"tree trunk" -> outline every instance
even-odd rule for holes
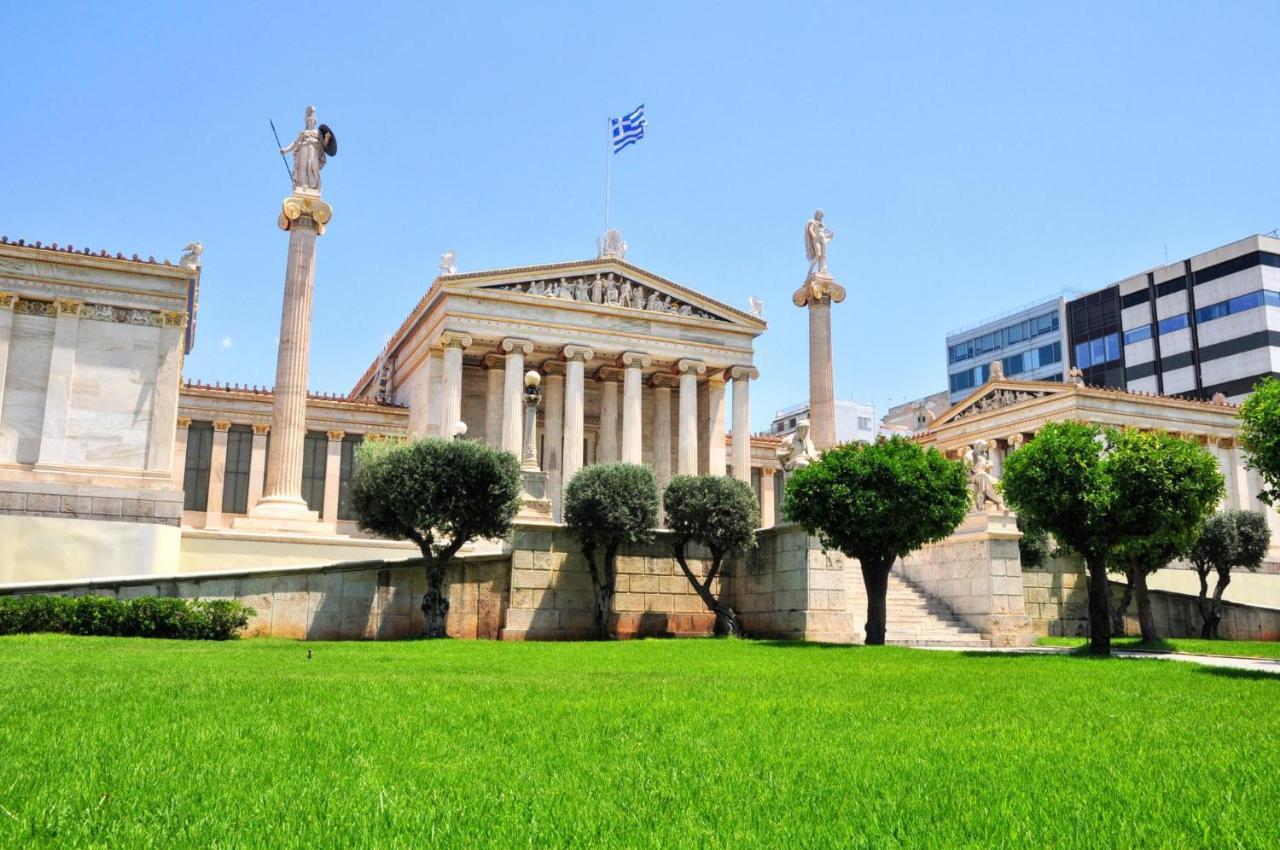
[[[888,579],[891,564],[868,564],[864,562],[861,567],[867,599],[867,620],[865,626],[865,645],[884,645],[886,633],[886,610]]]
[[[1124,617],[1131,602],[1134,590],[1134,581],[1133,572],[1131,568],[1126,574],[1126,586],[1120,602],[1112,611],[1112,635],[1123,635],[1125,631]],[[1111,599],[1111,594],[1109,589],[1107,598]]]
[[[1208,568],[1206,564],[1203,568],[1198,564],[1193,565],[1198,577],[1200,589],[1197,600],[1198,611],[1202,619],[1201,639],[1211,639],[1215,631],[1216,624],[1212,625],[1210,621],[1212,614],[1211,608],[1208,598]]]
[[[432,557],[426,567],[427,589],[421,606],[424,616],[424,638],[446,638],[446,622],[450,603],[444,588],[445,568],[438,565]]]
[[[1087,569],[1089,574],[1088,595],[1090,622],[1090,654],[1108,656],[1110,652],[1110,641],[1109,588],[1105,556],[1086,560]]]
[[[743,637],[742,628],[735,611],[730,606],[722,605],[717,602],[713,610],[716,615],[715,635],[737,638]]]
[[[1159,638],[1156,629],[1150,597],[1147,585],[1147,574],[1140,568],[1135,568],[1131,574],[1131,580],[1134,584],[1135,593],[1138,609],[1138,615],[1142,642],[1146,644],[1158,642]]]
[[[676,540],[673,544],[674,556],[682,571],[707,609],[716,616],[714,634],[718,636],[742,637],[742,629],[735,611],[729,606],[724,604],[710,592],[710,585],[718,573],[723,555],[716,555],[713,551],[713,564],[709,569],[705,582],[699,582],[688,565],[686,560],[683,541]]]
[[[1222,612],[1222,596],[1231,579],[1229,570],[1219,569],[1218,576],[1210,606],[1210,619],[1206,621],[1210,639],[1219,639],[1218,631]]]
[[[596,603],[593,621],[594,638],[598,640],[606,640],[612,637],[609,627],[609,621],[611,617],[616,586],[616,548],[607,548],[604,554],[603,562],[598,569],[595,561],[594,550],[586,554],[593,581]]]

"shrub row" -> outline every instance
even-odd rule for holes
[[[233,639],[255,613],[252,609],[235,600],[202,600],[155,597],[141,597],[127,600],[93,595],[70,597],[33,595],[0,597],[0,635],[42,632],[65,633],[83,635],[213,640]]]

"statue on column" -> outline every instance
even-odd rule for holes
[[[294,189],[309,192],[319,193],[321,189],[320,171],[327,162],[327,157],[336,155],[337,147],[336,138],[328,126],[322,124],[317,127],[314,106],[307,106],[305,113],[305,127],[290,145],[280,149],[281,154],[292,154],[294,159],[293,180]]]
[[[814,217],[806,224],[805,233],[805,243],[806,255],[810,262],[808,276],[818,275],[827,276],[827,263],[828,243],[833,239],[835,234],[823,225],[823,211],[819,209],[814,212]]]
[[[797,422],[795,433],[784,438],[776,451],[777,458],[786,471],[792,471],[806,467],[818,457],[818,452],[809,434],[810,428],[810,423],[807,419]]]
[[[963,459],[968,470],[974,510],[980,513],[989,509],[1004,510],[1004,505],[996,487],[998,480],[993,474],[994,465],[990,458],[987,441],[979,438],[965,453]]]

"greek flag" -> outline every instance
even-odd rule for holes
[[[644,105],[642,104],[632,112],[619,118],[610,118],[611,135],[614,154],[643,138],[646,121],[644,111]]]

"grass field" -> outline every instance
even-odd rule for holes
[[[1186,639],[1165,639],[1149,644],[1142,642],[1140,637],[1112,638],[1112,648],[1121,649],[1170,652],[1206,655],[1234,656],[1256,658],[1280,659],[1280,642],[1216,640]],[[1080,648],[1087,644],[1087,638],[1074,638],[1041,637],[1037,641],[1037,645]]]
[[[12,847],[687,847],[1275,847],[1280,845],[1280,678],[1168,662],[1037,655],[985,656],[915,650],[695,640],[580,644],[507,644],[480,642],[310,644],[268,640],[210,643],[36,636],[0,639],[0,843]]]

